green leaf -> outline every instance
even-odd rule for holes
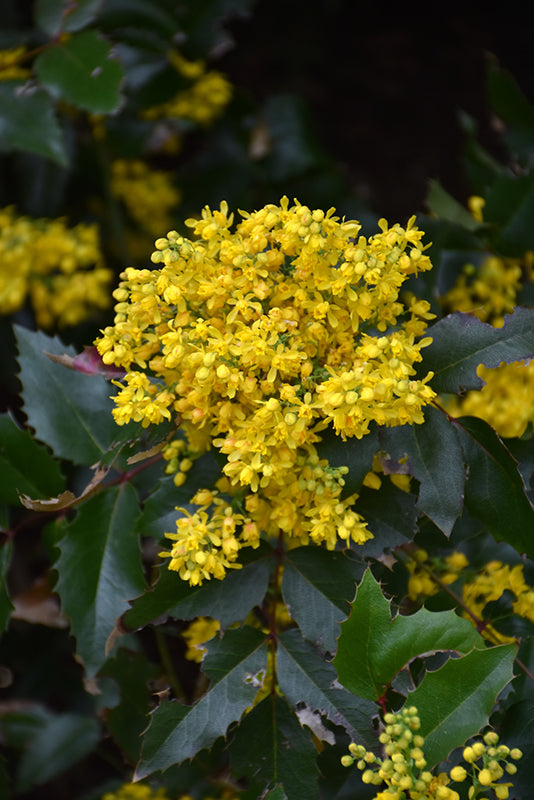
[[[383,696],[397,674],[414,658],[424,654],[450,650],[465,653],[483,641],[469,621],[459,618],[453,611],[431,612],[423,608],[411,616],[398,615],[391,619],[390,603],[384,596],[371,571],[367,570],[357,592],[351,615],[342,625],[337,654],[334,660],[340,682],[349,690],[360,697],[376,700]]]
[[[10,414],[1,414],[0,419],[0,473],[2,477],[0,484],[0,500],[15,505],[19,504],[19,494],[24,493],[33,498],[48,498],[53,497],[64,489],[64,482],[58,464],[46,449],[35,442],[27,431],[20,428]]]
[[[81,374],[51,361],[44,353],[74,355],[74,349],[63,345],[57,337],[51,338],[41,332],[33,332],[19,326],[15,326],[19,354],[20,378],[23,386],[22,395],[29,425],[35,430],[37,439],[49,445],[56,455],[79,464],[91,465],[97,462],[120,434],[120,429],[115,423],[111,413],[112,406],[110,385],[102,376]]]
[[[430,406],[425,411],[425,420],[423,424],[407,425],[384,429],[381,434],[382,445],[392,460],[398,462],[407,457],[406,468],[420,483],[417,505],[418,509],[429,517],[446,535],[450,535],[455,522],[462,510],[463,492],[465,477],[465,471],[462,452],[454,426],[445,414]]]
[[[130,630],[137,630],[163,616],[186,620],[205,615],[217,618],[223,630],[236,621],[243,621],[251,609],[261,604],[267,591],[270,574],[274,566],[272,550],[267,544],[263,543],[258,550],[245,549],[241,558],[242,568],[230,571],[223,580],[213,580],[205,582],[200,586],[192,587],[175,572],[162,565],[156,585],[133,602],[132,607],[121,619],[121,627]]]
[[[527,495],[522,478],[517,468],[517,463],[493,429],[483,420],[473,417],[462,417],[455,422],[469,468],[469,475],[465,488],[465,504],[470,514],[481,522],[497,541],[506,541],[519,552],[534,558],[534,543],[532,533],[534,529],[534,508]]]
[[[496,227],[496,235],[493,245],[496,250],[507,256],[522,258],[527,250],[534,249],[534,234],[531,223],[534,213],[534,171],[519,175],[503,174],[496,179],[487,195],[484,210],[484,218],[486,222],[491,223]]]
[[[322,548],[310,546],[305,546],[289,551],[285,556],[282,583],[282,594],[291,616],[300,627],[303,636],[330,653],[334,653],[340,624],[349,614],[351,601],[354,597],[357,577],[361,576],[362,568],[344,553],[328,551]]]
[[[504,324],[501,328],[495,328],[468,314],[456,312],[442,319],[427,330],[432,339],[432,344],[425,348],[420,372],[434,371],[431,387],[439,393],[456,393],[481,388],[484,382],[477,374],[477,368],[481,364],[491,368],[498,367],[503,361],[508,363],[534,357],[534,309],[517,307],[512,315],[505,315]]]
[[[10,568],[13,548],[12,540],[6,539],[0,546],[0,632],[3,632],[7,627],[11,613],[14,607],[9,596],[7,586],[7,575]]]
[[[417,529],[417,518],[416,499],[414,495],[403,491],[395,486],[388,478],[382,478],[382,485],[378,491],[366,487],[362,489],[356,505],[357,510],[364,518],[368,524],[368,528],[374,536],[362,545],[355,547],[357,555],[366,558],[370,557],[377,558],[387,549],[393,549],[413,539]]]
[[[425,737],[424,749],[429,768],[446,759],[454,748],[462,745],[469,737],[475,735],[486,723],[499,693],[513,678],[513,663],[518,648],[512,644],[480,650],[476,649],[461,658],[448,660],[445,665],[435,672],[427,672],[420,685],[409,695],[407,703],[417,707],[421,721],[420,734]]]
[[[376,713],[376,706],[371,700],[358,697],[338,684],[335,668],[322,657],[310,643],[303,640],[298,630],[293,629],[280,634],[277,652],[277,677],[281,691],[290,703],[296,707],[305,704],[308,715],[317,713],[328,718],[333,724],[343,726],[351,737],[371,748],[376,742],[371,720]]]
[[[0,84],[0,151],[9,152],[14,150],[30,152],[57,162],[62,165],[67,165],[68,159],[64,137],[56,117],[53,102],[45,92],[26,86],[22,81],[5,81]]]
[[[470,231],[474,230],[480,227],[481,223],[472,216],[467,209],[452,197],[441,185],[437,180],[431,180],[428,194],[426,199],[426,203],[430,211],[438,218],[454,223],[458,224]]]
[[[100,738],[100,727],[97,721],[89,717],[71,713],[50,716],[29,742],[24,750],[18,767],[17,790],[22,793],[26,792],[36,785],[42,784],[71,767],[91,752]]]
[[[131,762],[135,763],[139,757],[143,731],[146,727],[146,718],[149,712],[152,696],[150,681],[155,681],[160,669],[141,653],[136,653],[120,648],[115,657],[108,660],[99,674],[114,679],[120,688],[121,697],[120,702],[106,712],[106,726],[119,746],[124,751]]]
[[[303,729],[294,713],[290,710],[284,699],[273,694],[266,698],[246,715],[234,736],[231,746],[231,761],[232,771],[239,779],[248,778],[249,785],[243,794],[244,800],[254,800],[264,796],[281,799],[286,797],[290,800],[317,800],[319,775],[316,763],[317,752],[309,734]]]
[[[93,113],[109,113],[116,110],[121,103],[120,86],[123,75],[121,64],[111,57],[111,46],[93,30],[76,34],[62,44],[45,51],[36,59],[35,68],[41,82],[53,96]]]
[[[259,630],[249,627],[229,630],[222,639],[212,639],[208,644],[208,654],[203,663],[204,670],[211,681],[210,690],[192,706],[186,706],[175,701],[163,702],[152,715],[143,746],[141,762],[137,768],[135,778],[141,779],[157,770],[162,770],[191,758],[203,748],[210,747],[218,737],[225,734],[229,725],[240,719],[245,709],[251,706],[265,674],[267,659],[266,637]]]
[[[349,467],[349,473],[344,477],[345,483],[344,494],[351,494],[359,490],[366,475],[372,468],[373,458],[380,446],[376,428],[372,428],[369,433],[360,440],[351,439],[344,442],[330,427],[321,434],[321,441],[317,447],[320,458],[326,458],[331,466],[336,467],[345,466]]]
[[[133,534],[138,508],[137,492],[128,484],[123,484],[91,497],[82,507],[59,544],[61,554],[56,566],[60,576],[56,588],[61,599],[62,610],[71,619],[72,631],[77,641],[78,654],[84,664],[89,677],[93,676],[106,660],[106,642],[114,628],[118,617],[128,608],[128,599],[139,595],[144,587],[139,541]]]
[[[35,25],[51,37],[57,36],[63,31],[74,32],[83,28],[94,20],[104,0],[78,0],[74,3],[70,0],[36,0],[34,15]]]
[[[264,106],[262,116],[266,124],[270,141],[270,152],[268,158],[268,170],[270,181],[283,181],[307,171],[317,162],[318,154],[318,149],[310,134],[311,129],[308,110],[301,97],[289,94],[277,94],[269,97]]]
[[[487,73],[488,90],[491,106],[496,113],[507,125],[504,135],[511,153],[525,163],[531,163],[534,152],[534,108],[523,93],[514,78],[507,72],[490,63]]]

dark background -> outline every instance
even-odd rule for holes
[[[478,121],[480,142],[497,158],[504,157],[498,133],[498,121],[492,118],[485,87],[485,69],[490,58],[512,73],[529,100],[534,101],[534,74],[532,69],[533,27],[529,3],[518,10],[513,4],[486,5],[474,11],[468,2],[460,11],[444,3],[426,4],[433,11],[422,14],[408,4],[364,4],[347,0],[326,0],[278,2],[258,0],[249,19],[234,21],[229,27],[236,44],[217,64],[239,88],[249,92],[256,103],[272,93],[287,91],[301,95],[311,108],[313,123],[322,143],[338,163],[350,188],[361,196],[377,214],[400,221],[415,212],[422,212],[430,178],[436,178],[458,199],[464,202],[471,192],[462,167],[463,134],[457,117],[461,109]]]

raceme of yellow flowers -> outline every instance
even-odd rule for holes
[[[200,60],[192,62],[187,60],[177,51],[171,51],[168,55],[170,63],[183,78],[192,83],[167,101],[156,106],[146,109],[141,116],[148,120],[156,120],[162,118],[177,118],[190,121],[202,125],[209,125],[215,118],[221,114],[231,98],[232,92],[232,86],[222,73],[214,70],[206,71],[204,62]]]
[[[269,537],[282,536],[290,547],[311,542],[333,549],[339,541],[362,543],[372,536],[353,505],[358,495],[341,498],[346,468],[333,468],[317,454],[322,431],[331,425],[341,438],[366,436],[371,422],[387,426],[423,423],[423,408],[436,396],[428,384],[432,374],[416,381],[413,368],[429,338],[422,338],[431,315],[426,301],[399,301],[400,288],[409,276],[432,267],[421,242],[423,234],[410,219],[406,228],[379,221],[380,232],[367,239],[361,235],[359,222],[340,220],[331,209],[326,213],[283,198],[279,206],[269,205],[253,213],[240,212],[242,219],[232,232],[233,217],[224,201],[215,212],[206,207],[200,219],[185,221],[198,238],[190,240],[173,231],[157,241],[152,258],[157,270],[126,268],[114,296],[117,301],[114,325],[107,327],[95,344],[105,363],[128,371],[115,396],[114,417],[119,426],[132,420],[146,427],[171,419],[183,428],[187,443],[185,454],[171,441],[169,463],[184,463],[177,482],[182,483],[191,458],[212,447],[225,456],[224,477],[215,490],[201,489],[191,501],[199,507],[195,514],[182,509],[170,553],[170,566],[193,585],[211,577],[222,578],[229,567],[236,567],[240,547],[258,547],[261,530]]]
[[[386,790],[376,793],[374,800],[460,800],[460,794],[449,786],[451,782],[469,784],[468,798],[478,797],[480,790],[492,789],[499,800],[506,800],[509,796],[509,789],[513,785],[500,779],[516,774],[517,768],[514,762],[522,757],[521,750],[500,744],[498,735],[493,731],[488,731],[482,738],[465,747],[462,754],[466,767],[459,765],[451,768],[449,773],[444,772],[434,775],[428,770],[424,750],[425,741],[419,732],[421,725],[416,706],[410,706],[397,713],[387,713],[384,718],[385,728],[378,738],[384,749],[384,759],[354,743],[349,744],[349,755],[343,756],[340,763],[349,768],[356,762],[364,783],[379,786],[386,783]]]
[[[484,419],[503,437],[521,437],[529,425],[534,423],[534,362],[502,363],[498,368],[490,369],[481,365],[477,373],[486,382],[481,390],[468,392],[462,399],[453,398],[446,403],[447,411],[453,416],[471,415]],[[442,306],[448,311],[459,311],[473,314],[482,321],[500,328],[505,314],[511,313],[517,304],[518,295],[524,283],[533,279],[534,253],[528,251],[522,259],[503,258],[488,254],[478,268],[471,264],[466,265],[456,284],[441,300]],[[470,209],[474,217],[482,222],[483,198],[471,197],[469,203]]]
[[[109,307],[109,287],[113,272],[104,266],[99,244],[98,228],[93,225],[80,224],[69,228],[63,219],[33,219],[17,215],[12,206],[0,210],[0,314],[10,314],[20,309],[29,298],[33,308],[38,326],[45,328],[77,325],[97,310]]]
[[[133,220],[152,235],[156,235],[161,229],[171,225],[169,212],[181,202],[181,194],[173,184],[172,177],[169,173],[161,170],[153,170],[144,161],[137,159],[118,159],[112,163],[111,187],[114,195],[123,202]]]

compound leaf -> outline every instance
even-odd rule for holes
[[[16,150],[29,152],[52,160],[64,166],[68,161],[64,136],[56,117],[53,102],[46,92],[27,88],[22,81],[4,81],[0,87],[0,151],[11,151]]]

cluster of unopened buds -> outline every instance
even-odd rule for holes
[[[521,758],[522,752],[517,748],[511,749],[505,745],[500,745],[498,734],[493,731],[488,732],[479,740],[464,748],[463,756],[466,766],[453,766],[449,773],[443,772],[435,775],[428,769],[424,751],[424,737],[419,734],[420,720],[416,707],[412,706],[395,713],[387,713],[384,718],[385,728],[378,738],[384,749],[384,759],[354,743],[349,744],[349,755],[342,756],[342,766],[349,767],[355,763],[362,772],[362,782],[379,786],[385,783],[386,789],[377,793],[374,800],[460,800],[460,794],[449,786],[451,782],[457,783],[470,782],[468,793],[469,800],[493,796],[500,800],[508,799],[511,783],[500,782],[505,774],[512,776],[518,771],[514,762]],[[486,794],[493,789],[493,795]]]

